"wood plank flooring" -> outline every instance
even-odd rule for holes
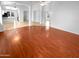
[[[7,31],[9,30],[2,32],[0,32],[0,58],[2,57],[6,58],[4,57],[17,58],[23,58],[21,57],[30,58],[28,57],[33,58],[48,58],[52,57],[53,58],[58,57],[56,58],[61,57],[67,57],[65,58],[70,57],[79,57],[79,35],[74,34],[66,32],[53,28],[49,28],[49,30],[46,30],[44,26],[33,26],[29,27],[28,26],[20,28],[12,30]]]

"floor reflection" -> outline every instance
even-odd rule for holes
[[[20,41],[20,37],[21,36],[17,35],[13,38],[13,42],[18,43]]]
[[[9,21],[6,20],[4,21],[3,22],[4,26],[4,30],[10,30],[22,27],[27,26],[29,26],[29,23],[27,22],[21,22],[13,21],[7,20]],[[30,25],[35,26],[40,26],[41,24],[37,22],[32,22],[32,24]]]

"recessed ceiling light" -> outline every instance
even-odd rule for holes
[[[43,6],[48,4],[49,3],[51,2],[49,1],[42,1],[40,5]]]
[[[16,10],[18,9],[10,6],[5,6],[6,9],[15,10]]]
[[[0,3],[3,5],[13,5],[15,3],[13,2],[8,1],[4,1]]]

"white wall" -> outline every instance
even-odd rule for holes
[[[29,8],[26,6],[22,5],[18,5],[18,7],[17,5],[18,10],[19,15],[18,13],[20,21],[21,22],[23,22],[24,18],[24,11],[27,11],[29,13]],[[29,19],[29,14],[28,15],[28,21]],[[26,14],[26,16],[27,16],[27,15]]]
[[[2,17],[1,6],[0,7],[0,24],[2,24]]]
[[[41,6],[40,4],[36,4],[32,6],[32,12],[35,11],[36,15],[33,14],[33,20],[34,22],[38,22],[43,25],[45,25],[46,17],[46,10],[45,6]]]
[[[2,15],[1,10],[2,12],[1,7],[0,5],[0,32],[4,31],[2,21]]]
[[[66,31],[74,33],[79,34],[79,2],[74,2],[70,1],[72,2],[67,1],[69,2],[65,1],[67,2],[63,1],[65,2],[61,1],[59,2],[51,2],[49,6],[49,10],[51,22],[51,27],[53,27]]]
[[[40,22],[40,16],[41,18],[40,13],[40,5],[32,5],[32,18],[33,16],[32,21],[36,22]],[[34,11],[35,13],[37,15],[34,15]]]

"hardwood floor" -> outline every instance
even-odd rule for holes
[[[53,57],[58,57],[56,58],[61,57],[79,57],[79,35],[74,34],[66,32],[53,28],[49,28],[49,30],[46,30],[44,26],[34,26],[28,27],[29,26],[25,27],[24,27],[16,29],[3,32],[0,33],[0,57],[9,57],[13,58],[11,57],[16,58],[14,57],[18,58],[23,57],[29,57],[31,58],[38,57],[36,58],[41,57],[39,58],[44,57],[44,58],[47,57],[47,58],[50,57],[48,58]]]

